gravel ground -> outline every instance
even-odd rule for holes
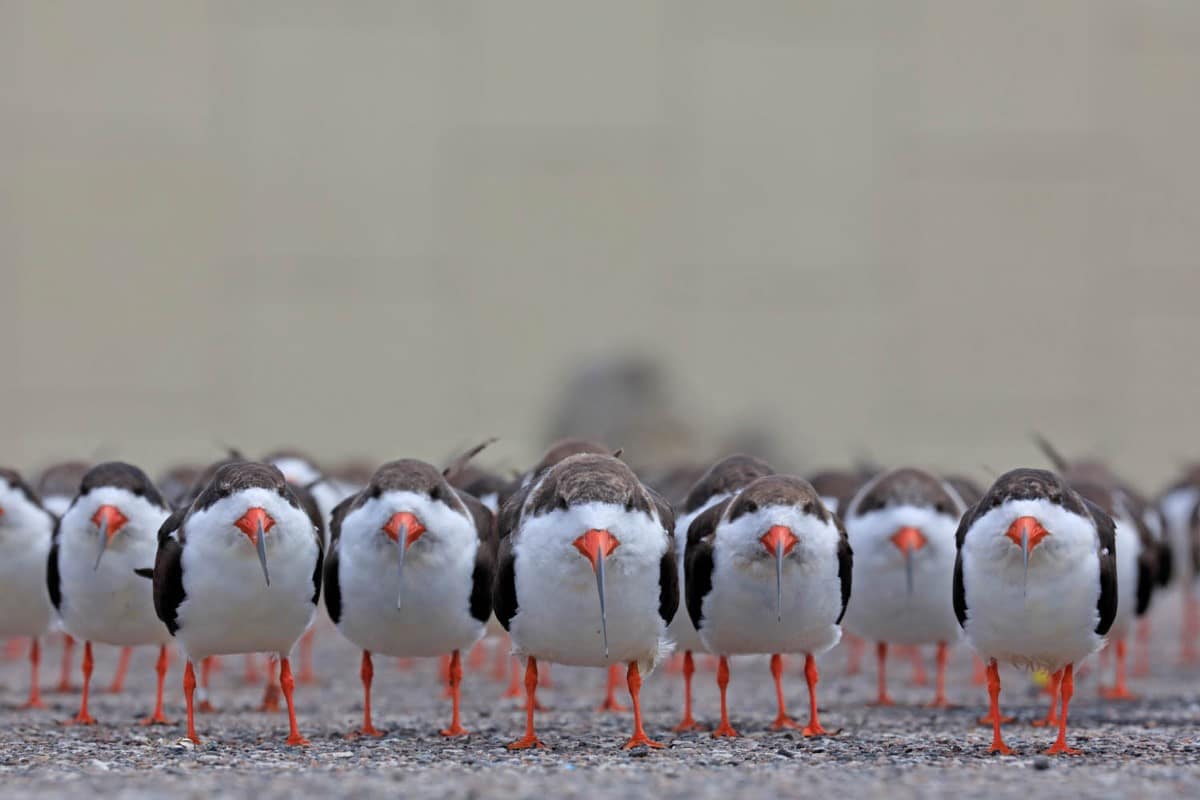
[[[668,731],[679,716],[680,679],[663,669],[648,678],[643,691],[648,733],[669,745],[663,751],[621,751],[631,715],[595,713],[606,676],[599,670],[552,668],[553,687],[538,692],[549,710],[539,715],[539,733],[550,749],[511,753],[503,747],[522,733],[522,707],[484,672],[467,672],[464,682],[464,723],[473,735],[446,741],[435,732],[448,721],[449,702],[441,697],[437,663],[423,660],[403,671],[390,659],[377,658],[373,701],[376,725],[389,731],[384,738],[348,740],[343,735],[362,719],[357,652],[324,622],[317,637],[318,685],[297,688],[300,723],[311,747],[286,748],[286,715],[255,711],[262,689],[241,685],[242,658],[228,658],[212,682],[217,713],[197,716],[201,746],[182,740],[183,726],[144,728],[134,723],[152,708],[154,652],[137,650],[124,694],[95,693],[92,710],[101,724],[90,728],[60,726],[77,709],[78,695],[47,694],[47,711],[14,710],[25,699],[26,660],[0,663],[0,773],[5,798],[78,796],[87,791],[115,798],[163,795],[251,797],[403,793],[406,798],[543,795],[552,797],[643,796],[727,799],[742,791],[835,792],[856,796],[885,791],[892,797],[984,796],[1015,797],[1055,792],[1077,797],[1110,797],[1115,792],[1200,796],[1200,769],[1194,724],[1200,716],[1196,671],[1176,667],[1177,595],[1157,605],[1151,678],[1134,681],[1142,700],[1120,703],[1099,700],[1095,671],[1077,680],[1069,740],[1085,754],[1075,758],[1039,756],[1054,734],[1027,724],[1045,713],[1046,703],[1024,673],[1004,672],[1003,710],[1019,717],[1005,732],[1017,758],[986,756],[990,733],[974,723],[985,707],[985,693],[971,683],[972,659],[964,646],[953,653],[949,695],[962,706],[942,711],[923,708],[932,690],[911,685],[909,659],[894,659],[890,673],[897,707],[878,709],[868,705],[874,686],[874,665],[858,676],[845,676],[845,646],[822,657],[821,720],[836,736],[813,739],[766,729],[774,715],[773,689],[765,659],[735,660],[729,697],[734,723],[744,738],[718,741],[701,732],[677,736]],[[700,669],[696,682],[697,717],[711,724],[719,707],[712,670]],[[790,712],[803,719],[807,704],[800,659],[790,661],[786,684]],[[173,661],[168,681],[168,716],[183,721],[180,661]],[[95,683],[105,688],[117,661],[115,648],[97,647]],[[43,686],[55,681],[60,650],[54,640],[43,651]]]

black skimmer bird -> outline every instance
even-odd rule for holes
[[[823,505],[815,489],[800,477],[770,475],[756,479],[699,515],[688,529],[685,592],[688,612],[707,649],[720,657],[717,676],[721,699],[721,722],[713,737],[738,736],[729,721],[726,700],[729,671],[727,657],[736,654],[771,654],[771,669],[775,684],[779,712],[772,729],[801,727],[786,714],[782,685],[782,653],[803,653],[810,700],[810,720],[802,735],[811,736],[827,733],[818,720],[816,693],[818,677],[815,656],[835,646],[841,638],[840,622],[851,593],[852,551],[843,525]]]
[[[72,722],[79,724],[95,724],[88,705],[93,664],[92,643],[97,642],[123,647],[158,644],[158,683],[155,710],[142,724],[168,724],[163,714],[163,686],[168,666],[169,634],[155,614],[152,587],[147,578],[154,562],[158,529],[171,513],[165,501],[144,471],[125,462],[106,462],[90,469],[83,477],[77,495],[60,520],[48,560],[47,581],[50,597],[68,633],[84,641],[83,684],[80,710]]]
[[[513,496],[501,512],[499,570],[494,593],[495,613],[512,638],[515,653],[526,659],[527,727],[525,737],[509,745],[510,750],[543,746],[534,730],[538,660],[580,666],[608,667],[613,664],[627,663],[627,682],[633,705],[634,731],[624,748],[662,746],[648,738],[641,723],[640,692],[643,674],[651,670],[672,649],[666,630],[678,606],[678,578],[672,542],[673,516],[667,502],[641,484],[631,468],[613,456],[586,453],[564,458]]]
[[[876,642],[879,683],[877,705],[892,705],[887,689],[886,664],[888,645],[937,644],[937,680],[934,706],[948,705],[943,685],[949,648],[960,636],[950,597],[955,555],[955,532],[964,509],[961,498],[939,478],[922,470],[903,468],[879,474],[858,490],[842,517],[855,555],[854,593],[845,618],[845,627],[861,638]]]
[[[299,732],[295,714],[290,654],[314,618],[320,593],[323,550],[321,533],[280,471],[269,464],[233,461],[218,468],[210,483],[186,510],[177,511],[161,528],[154,570],[154,597],[157,613],[188,658],[183,681],[188,714],[188,737],[198,742],[194,724],[195,663],[211,655],[268,652],[280,659],[279,681],[287,703],[290,729],[288,745],[308,744]]]
[[[336,507],[329,554],[325,566],[325,603],[331,619],[343,635],[362,650],[361,676],[364,690],[364,721],[359,735],[383,735],[372,725],[370,699],[374,652],[399,657],[429,657],[450,654],[449,683],[453,700],[452,723],[440,733],[448,737],[468,734],[460,721],[461,653],[483,638],[492,609],[491,593],[495,570],[497,544],[492,515],[475,497],[456,491],[434,466],[415,460],[398,460],[381,466],[365,489]]]
[[[1155,501],[1164,524],[1165,538],[1169,542],[1172,553],[1173,574],[1180,587],[1183,604],[1180,661],[1191,666],[1199,660],[1195,641],[1200,631],[1200,603],[1197,599],[1194,584],[1200,560],[1200,542],[1196,541],[1195,524],[1200,506],[1200,464],[1190,464],[1183,472]]]
[[[15,470],[0,468],[0,586],[0,638],[15,637],[30,637],[31,680],[29,697],[23,708],[41,708],[39,680],[40,647],[39,638],[46,634],[54,621],[54,612],[47,588],[46,573],[56,517],[44,508],[36,495]]]
[[[1150,533],[1136,513],[1131,499],[1118,485],[1087,480],[1071,481],[1069,474],[1063,476],[1081,496],[1099,508],[1113,520],[1115,533],[1118,598],[1116,612],[1106,639],[1115,649],[1115,680],[1113,686],[1100,689],[1103,697],[1114,700],[1135,700],[1128,688],[1126,672],[1127,638],[1133,634],[1136,622],[1148,612],[1157,578],[1158,552],[1150,538]],[[1053,701],[1050,713],[1044,722],[1048,725],[1057,723]],[[1052,685],[1060,682],[1061,676],[1052,676]]]
[[[1116,616],[1118,604],[1117,549],[1115,525],[1112,518],[1067,485],[1058,475],[1042,469],[1016,469],[1001,476],[961,521],[956,537],[958,554],[954,569],[953,598],[955,613],[971,646],[987,661],[987,680],[994,737],[989,752],[1012,754],[1001,738],[999,662],[1041,669],[1060,675],[1057,689],[1061,704],[1058,739],[1046,754],[1075,754],[1066,742],[1067,716],[1074,685],[1074,665],[1101,648]]]
[[[720,460],[699,476],[681,504],[682,514],[677,518],[674,533],[675,557],[682,595],[686,597],[685,563],[689,527],[695,519],[710,508],[727,500],[757,478],[774,474],[773,468],[763,460],[749,455],[737,454]],[[695,670],[693,653],[709,651],[698,632],[689,613],[677,613],[671,623],[668,632],[677,649],[683,652],[682,672],[685,692],[683,718],[674,730],[678,732],[701,729],[702,725],[694,719],[692,711],[692,681]]]

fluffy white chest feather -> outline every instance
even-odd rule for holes
[[[356,509],[343,520],[338,561],[341,613],[338,630],[359,648],[394,656],[423,657],[440,655],[471,647],[485,632],[485,624],[469,614],[478,537],[473,522],[462,513],[413,492],[391,492]],[[392,513],[403,510],[414,513],[427,530],[406,551],[402,583],[399,574],[397,545],[380,532]]]
[[[766,508],[719,525],[715,535],[712,589],[703,601],[700,637],[712,652],[726,655],[764,653],[821,653],[837,644],[842,634],[836,621],[841,613],[841,585],[838,573],[838,530],[834,525],[803,514],[792,508]],[[772,525],[786,525],[799,540],[784,559],[781,608],[777,591],[776,561],[759,541]]]
[[[272,492],[255,488],[221,500],[206,510],[195,513],[186,522],[186,542],[181,556],[185,597],[178,610],[178,640],[193,661],[215,654],[266,652],[287,656],[315,616],[314,577],[319,551],[309,517]],[[266,584],[253,543],[233,525],[249,506],[263,507],[276,523],[265,536],[270,585]]]
[[[170,634],[154,612],[152,581],[136,574],[135,569],[153,568],[157,544],[157,531],[169,513],[127,492],[109,487],[100,487],[75,501],[59,524],[58,561],[62,601],[60,611],[65,629],[76,638],[122,646],[170,642]],[[128,521],[110,538],[98,565],[100,533],[91,519],[98,508],[106,504],[118,507]]]
[[[1009,502],[992,510],[976,521],[965,540],[962,552],[963,585],[967,608],[966,637],[984,659],[992,658],[1020,666],[1042,667],[1053,671],[1097,651],[1104,641],[1094,632],[1099,622],[1099,542],[1090,522],[1042,499]],[[1034,516],[1049,533],[1030,553],[1027,579],[1023,578],[1022,551],[1005,534],[1011,524],[1020,516]]]
[[[1118,602],[1115,619],[1108,635],[1115,639],[1122,639],[1128,634],[1136,617],[1138,578],[1138,562],[1141,552],[1141,541],[1136,531],[1135,523],[1129,519],[1119,517],[1116,521],[1116,550]]]
[[[953,643],[962,635],[953,610],[952,586],[956,551],[955,538],[957,519],[926,508],[901,505],[847,518],[844,522],[854,555],[853,587],[844,622],[847,629],[868,640],[898,644]],[[912,583],[910,592],[905,553],[894,544],[891,537],[903,527],[915,527],[925,538],[924,545],[911,554]]]
[[[0,637],[38,636],[47,631],[53,618],[53,608],[50,602],[46,581],[47,560],[54,526],[49,516],[16,495],[17,491],[6,486],[0,489],[0,507],[5,509],[4,517],[0,517],[0,606]]]
[[[1172,549],[1174,565],[1179,574],[1176,580],[1189,578],[1193,573],[1193,561],[1191,553],[1191,527],[1190,523],[1192,512],[1200,498],[1200,490],[1189,487],[1183,487],[1172,491],[1163,498],[1161,507],[1166,529],[1165,533]]]
[[[524,522],[515,545],[515,580],[518,610],[509,627],[515,653],[564,664],[599,667],[636,660],[645,673],[672,649],[660,612],[660,561],[667,548],[667,535],[655,518],[600,503],[590,503],[552,512]],[[596,578],[589,562],[572,545],[588,529],[606,529],[621,543],[606,559],[607,627],[609,650],[605,656]]]

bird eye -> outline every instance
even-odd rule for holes
[[[568,509],[568,505],[567,501],[564,496],[559,495],[556,501],[556,507],[560,510],[564,511]]]
[[[372,499],[376,499],[380,498],[382,494],[382,490],[380,486],[376,485],[372,489],[370,496]]]
[[[143,497],[145,493],[144,487],[138,486],[133,490],[133,494],[137,497]]]
[[[287,487],[280,485],[277,490],[279,496],[286,498],[287,494]]]
[[[752,514],[758,512],[758,507],[757,503],[751,500],[747,500],[744,505],[744,509],[746,513],[750,513]]]
[[[430,490],[429,495],[431,501],[436,502],[440,502],[442,499],[442,494],[440,486],[435,486]]]

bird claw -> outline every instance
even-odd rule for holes
[[[96,720],[89,714],[82,712],[69,720],[63,721],[63,725],[69,726],[78,725],[85,725],[89,726],[97,724]]]
[[[712,732],[712,738],[736,738],[741,736],[728,722],[724,722]]]
[[[366,725],[358,729],[353,730],[345,734],[344,738],[348,740],[354,740],[359,738],[368,736],[375,737],[381,737],[385,735],[385,731],[377,729],[372,725]]]
[[[142,726],[167,725],[172,725],[173,723],[165,718],[162,714],[156,714],[140,720],[138,724]]]
[[[286,741],[287,746],[309,746],[310,742],[299,734],[291,734]]]
[[[807,738],[811,737],[836,736],[841,732],[841,729],[830,732],[817,723],[806,726],[802,729],[802,735]]]
[[[442,737],[456,737],[469,735],[469,731],[459,724],[456,724],[447,729],[444,729],[439,732]]]
[[[665,747],[664,744],[650,739],[644,732],[637,732],[623,745],[622,749],[627,750],[640,746],[644,746],[656,749],[661,749]]]
[[[995,754],[997,753],[1001,755],[1008,756],[1014,755],[1014,751],[1001,741],[997,741],[992,744],[988,751],[989,754]]]
[[[1042,753],[1046,755],[1082,755],[1082,751],[1068,746],[1065,742],[1057,742]]]

